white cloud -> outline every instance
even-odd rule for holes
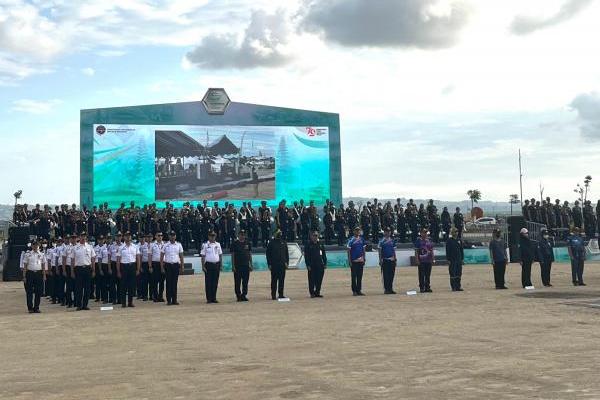
[[[84,75],[89,76],[91,76],[90,77],[95,75],[95,70],[93,68],[89,67],[85,68],[84,67],[81,71]]]
[[[32,114],[44,114],[48,113],[54,109],[58,105],[62,104],[62,100],[55,99],[43,101],[27,99],[22,99],[13,101],[11,109],[14,111],[22,112]]]

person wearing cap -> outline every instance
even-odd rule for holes
[[[553,285],[550,283],[551,271],[551,266],[555,259],[554,256],[552,243],[551,243],[549,238],[549,234],[547,230],[542,230],[542,239],[538,242],[537,249],[538,260],[540,264],[542,284],[546,287],[550,287]]]
[[[143,301],[148,301],[149,293],[149,280],[150,262],[149,257],[150,251],[150,247],[152,234],[140,235],[140,241],[139,246],[141,257],[141,269],[139,277],[139,281],[137,294],[138,296],[137,298]]]
[[[54,253],[55,274],[55,278],[54,282],[55,286],[54,292],[56,297],[56,303],[65,306],[65,274],[63,273],[62,262],[62,255],[66,246],[64,242],[62,237],[59,236],[57,246]]]
[[[31,244],[31,249],[25,253],[23,260],[23,278],[26,290],[26,302],[29,313],[40,313],[39,307],[42,294],[44,281],[46,279],[47,263],[46,255],[39,249],[39,243],[36,241]]]
[[[112,278],[109,259],[109,252],[107,243],[105,238],[101,235],[99,239],[98,247],[96,250],[98,268],[96,278],[96,283],[100,290],[96,297],[96,301],[102,301],[103,304],[107,304],[110,300],[109,294],[110,282]],[[110,235],[107,239],[110,240]]]
[[[569,256],[571,261],[572,281],[574,286],[587,286],[583,281],[584,262],[586,255],[585,245],[583,239],[580,234],[580,228],[576,226],[573,227],[571,235],[567,238]]]
[[[123,246],[122,239],[122,234],[119,230],[115,236],[113,243],[108,246],[109,256],[109,261],[111,270],[109,274],[112,277],[109,281],[109,301],[114,305],[122,303],[121,296],[121,279],[118,273],[117,262],[119,252]]]
[[[85,232],[81,232],[79,243],[74,246],[73,251],[73,257],[71,263],[71,267],[75,274],[75,306],[77,307],[77,311],[84,310],[89,310],[88,303],[90,297],[91,283],[92,276],[95,276],[95,270],[93,267],[95,264],[96,254],[94,249],[86,240],[87,237]]]
[[[179,305],[177,297],[178,285],[178,278],[180,273],[183,273],[184,268],[183,249],[182,244],[176,241],[176,233],[171,230],[169,237],[169,242],[165,243],[161,252],[161,269],[165,271],[166,283],[166,289],[167,305]]]
[[[276,301],[278,293],[279,298],[285,298],[284,293],[285,276],[289,261],[289,256],[287,244],[286,242],[282,240],[282,232],[278,230],[274,233],[274,238],[267,243],[266,256],[268,267],[271,272],[271,299]]]
[[[365,248],[367,244],[363,237],[360,234],[362,230],[358,227],[353,228],[353,237],[349,239],[347,244],[348,260],[351,270],[351,285],[353,296],[363,296],[362,289],[362,279],[365,262]]]
[[[463,241],[458,236],[458,228],[452,227],[449,232],[449,236],[446,241],[446,255],[449,265],[450,284],[452,291],[463,291],[461,284],[462,270],[464,259]]]
[[[380,264],[384,290],[384,294],[397,294],[393,289],[393,284],[396,265],[396,254],[395,250],[396,246],[396,241],[391,236],[391,227],[384,227],[384,237],[379,241],[378,246],[379,266]]]
[[[68,309],[74,306],[75,296],[74,292],[75,286],[75,272],[72,267],[73,257],[73,250],[76,244],[77,235],[72,234],[69,238],[69,242],[66,246],[62,254],[63,272],[65,279],[65,303]]]
[[[421,229],[420,236],[415,243],[415,257],[418,263],[418,272],[420,293],[431,293],[430,280],[432,270],[432,266],[435,262],[435,257],[433,244],[428,235],[429,233],[427,229]]]
[[[495,289],[508,289],[505,285],[505,271],[508,260],[507,251],[506,252],[507,247],[505,242],[499,229],[494,229],[493,238],[489,244],[490,259],[492,264],[495,284]]]
[[[155,235],[155,241],[150,245],[149,252],[149,259],[151,263],[149,270],[150,280],[150,295],[153,302],[164,302],[163,292],[164,294],[165,273],[164,269],[161,265],[161,256],[164,245],[162,238],[163,236],[161,232],[157,232]]]
[[[531,277],[531,267],[533,262],[535,258],[536,247],[529,237],[529,231],[525,228],[520,229],[519,247],[521,258],[520,264],[522,268],[521,278],[522,286],[523,288],[527,287],[532,286]]]
[[[234,276],[234,288],[237,300],[238,301],[248,301],[247,297],[249,276],[253,269],[251,247],[250,243],[246,237],[246,231],[242,229],[239,233],[238,238],[232,243],[231,250],[232,271]]]
[[[202,269],[205,276],[205,292],[207,303],[218,303],[217,298],[218,281],[222,267],[222,249],[220,244],[216,240],[216,232],[209,232],[207,242],[203,244],[200,254],[201,256]]]
[[[131,242],[131,233],[127,232],[124,234],[125,242],[123,246],[119,248],[117,255],[117,275],[121,282],[121,290],[120,297],[122,307],[134,307],[133,300],[136,288],[136,278],[140,272],[140,252],[137,246]]]
[[[308,283],[309,293],[311,298],[318,298],[323,297],[321,294],[321,287],[327,263],[327,258],[324,245],[319,240],[319,231],[313,231],[310,235],[310,240],[305,246],[304,251],[304,255],[308,276]]]

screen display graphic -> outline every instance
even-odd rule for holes
[[[95,124],[94,128],[93,155],[93,195],[95,204],[107,202],[112,206],[118,206],[121,202],[134,201],[139,204],[156,203],[160,205],[167,201],[179,205],[185,202],[216,201],[228,201],[236,204],[246,200],[256,202],[265,200],[270,204],[275,204],[282,199],[290,201],[299,199],[312,200],[322,204],[330,196],[329,171],[329,131],[327,127],[245,126],[112,125],[106,124]]]

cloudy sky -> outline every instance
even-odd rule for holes
[[[468,189],[479,188],[485,200],[507,201],[510,193],[519,193],[517,151],[523,150],[524,196],[539,196],[540,182],[549,196],[573,200],[573,187],[589,173],[599,181],[592,184],[592,198],[600,193],[600,128],[600,0],[247,0],[89,0],[0,0],[0,203],[11,203],[14,190],[23,189],[25,202],[78,202],[79,193],[79,110],[86,108],[199,100],[208,87],[225,87],[234,101],[336,112],[341,117],[344,196],[410,197],[461,200]]]

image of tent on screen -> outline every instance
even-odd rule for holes
[[[270,204],[281,199],[293,200],[301,198],[314,200],[322,204],[330,195],[329,127],[251,126],[192,126],[158,125],[123,125],[95,124],[93,146],[93,195],[96,203],[114,204],[125,199],[131,199],[139,204],[212,200],[225,200],[234,202],[267,200]]]

